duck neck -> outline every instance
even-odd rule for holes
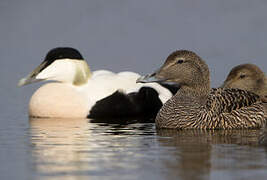
[[[78,62],[75,67],[76,67],[76,69],[72,84],[78,86],[80,86],[86,84],[88,80],[91,76],[91,72],[89,67],[86,61],[80,61],[82,62]]]
[[[210,84],[208,83],[203,83],[205,84],[201,84],[192,86],[183,85],[178,91],[175,96],[174,96],[177,101],[181,103],[188,102],[188,101],[192,101],[196,102],[200,104],[205,104],[207,100],[210,90]]]

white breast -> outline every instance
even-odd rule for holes
[[[33,117],[48,117],[71,118],[84,118],[87,116],[89,109],[88,100],[84,94],[79,92],[74,88],[66,84],[62,83],[49,83],[42,86],[35,92],[31,98],[29,105],[29,115]]]

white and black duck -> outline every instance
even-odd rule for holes
[[[29,116],[34,117],[80,118],[107,118],[138,117],[143,116],[150,117],[154,117],[160,108],[177,90],[177,88],[170,88],[172,91],[156,83],[152,83],[145,85],[135,83],[140,75],[133,72],[125,72],[115,73],[105,70],[100,70],[91,72],[89,67],[79,51],[73,48],[67,47],[59,47],[49,51],[46,56],[43,62],[26,77],[20,80],[18,84],[20,86],[41,81],[55,81],[47,83],[40,87],[32,96],[29,103]]]

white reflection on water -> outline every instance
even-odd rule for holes
[[[74,171],[91,170],[95,167],[93,166],[88,166],[87,164],[81,163],[87,160],[91,156],[95,156],[94,149],[100,148],[100,144],[94,143],[89,144],[94,135],[90,130],[90,123],[85,119],[30,119],[31,129],[31,141],[34,146],[32,154],[36,159],[36,167],[40,173],[61,173]],[[83,152],[89,152],[87,153],[81,153]]]
[[[130,179],[137,178],[143,174],[137,174],[138,171],[143,169],[146,164],[150,164],[150,160],[156,158],[155,154],[149,154],[143,153],[148,151],[151,146],[155,146],[155,135],[154,124],[117,125],[109,125],[88,123],[88,119],[30,119],[31,142],[33,146],[32,153],[35,163],[36,170],[43,176],[52,177],[59,177],[70,178],[87,176],[94,177],[105,176],[111,179],[118,177]]]
[[[114,125],[90,123],[88,119],[30,119],[30,128],[31,154],[32,154],[34,170],[40,178],[47,179],[88,179],[97,179],[101,178],[108,179],[195,179],[249,179],[253,177],[264,180],[267,176],[266,170],[267,166],[266,149],[258,146],[259,130],[223,131],[174,131],[166,130],[156,131],[154,124],[142,124]]]

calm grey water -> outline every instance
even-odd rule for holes
[[[224,131],[174,131],[166,130],[156,131],[154,124],[138,124],[118,125],[98,124],[90,123],[88,119],[30,119],[29,122],[17,124],[10,122],[8,126],[4,128],[0,127],[0,171],[1,179],[109,179],[206,179],[267,179],[267,148],[258,145],[258,139],[260,134],[260,130]]]
[[[89,64],[92,70],[107,69],[117,72],[126,70],[144,74],[152,72],[160,66],[169,53],[177,49],[188,49],[197,52],[210,66],[212,88],[221,85],[227,74],[233,66],[243,63],[254,63],[260,66],[264,72],[267,68],[267,10],[267,1],[261,0],[236,0],[232,1],[212,0],[114,0],[110,1],[106,0],[48,0],[44,1],[28,0],[0,0],[0,7],[0,165],[0,179],[26,179],[107,179],[241,179],[267,179],[267,163],[266,148],[257,145],[259,131],[210,132],[157,132],[153,124],[136,124],[121,126],[89,123],[88,120],[66,120],[42,119],[29,121],[27,113],[28,100],[41,83],[21,88],[16,87],[17,81],[31,71],[40,64],[49,49],[59,46],[69,46],[79,49]]]

